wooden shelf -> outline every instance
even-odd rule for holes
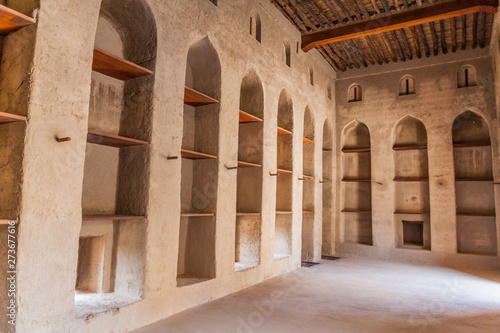
[[[200,92],[188,87],[185,87],[184,104],[185,104],[196,107],[201,106],[218,103],[218,100],[215,99]]]
[[[256,164],[248,162],[238,161],[238,167],[262,167],[262,165],[258,164]]]
[[[277,173],[280,174],[292,174],[293,172],[294,171],[283,169],[277,169]]]
[[[406,212],[400,211],[396,211],[395,210],[394,215],[428,215],[431,213],[425,212]]]
[[[493,214],[484,215],[476,214],[468,214],[458,213],[455,215],[460,216],[477,217],[494,218],[497,216]]]
[[[236,216],[259,216],[262,214],[259,212],[238,212],[237,211]]]
[[[344,148],[346,149],[342,149],[342,152],[347,154],[348,153],[363,153],[370,152],[370,148]]]
[[[466,178],[459,178],[454,180],[457,182],[467,181],[474,182],[492,182],[493,184],[494,180],[492,179],[482,179]]]
[[[0,124],[4,124],[11,123],[15,122],[26,121],[26,117],[8,113],[0,112]]]
[[[212,217],[216,215],[213,213],[181,213],[181,217]]]
[[[192,151],[184,149],[181,149],[181,157],[185,159],[216,159],[217,157],[213,155],[197,152]]]
[[[291,214],[294,212],[290,211],[276,211],[276,214],[279,215],[286,215]]]
[[[314,214],[314,211],[303,211],[303,214]]]
[[[284,128],[278,126],[277,129],[278,136],[279,135],[291,135],[292,133],[292,131],[290,131]]]
[[[303,139],[303,143],[306,144],[310,143],[314,143],[314,141],[304,137]]]
[[[242,123],[247,123],[260,122],[264,121],[262,119],[255,116],[246,112],[240,110],[239,113],[239,122]]]
[[[331,148],[323,148],[322,151],[325,152],[331,152],[334,150]]]
[[[83,221],[88,221],[109,220],[118,220],[122,221],[129,220],[141,220],[145,219],[145,216],[136,216],[116,215],[86,215],[88,216],[83,216]]]
[[[313,179],[316,177],[309,175],[303,175],[302,178],[307,179]]]
[[[0,5],[0,35],[6,35],[17,31],[22,28],[35,23],[34,19],[16,11],[7,7],[3,5]]]
[[[411,146],[395,146],[394,145],[393,150],[398,151],[415,150],[423,150],[427,149],[427,146],[418,146],[415,145]]]
[[[14,220],[10,220],[0,219],[0,225],[10,225],[10,223],[11,221],[15,221],[15,224],[19,223],[18,222],[18,221],[14,219]]]
[[[95,71],[113,78],[124,81],[152,74],[153,72],[145,68],[119,57],[95,47],[92,68]]]
[[[125,147],[144,145],[149,145],[149,142],[124,137],[110,134],[103,133],[91,130],[88,130],[87,141],[89,143],[107,146],[118,148]]]
[[[430,180],[427,178],[398,178],[393,180],[395,181],[393,182],[427,182]]]
[[[371,182],[371,179],[342,179],[342,182]]]
[[[454,142],[453,144],[454,148],[461,148],[478,147],[491,146],[491,142],[489,141],[474,141],[472,142]]]
[[[362,210],[348,209],[344,209],[340,212],[345,213],[358,213],[371,214],[371,211],[369,210]]]

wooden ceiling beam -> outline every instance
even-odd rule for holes
[[[295,1],[296,0],[290,0],[290,3],[294,9],[297,13],[300,18],[312,31],[316,31],[318,30],[317,28],[307,17],[300,9],[298,5]]]
[[[346,45],[347,44],[343,41],[342,41],[339,43],[342,48],[346,54],[350,61],[355,67],[359,69],[361,67],[359,63],[354,59]]]
[[[339,50],[336,46],[336,44],[331,44],[327,45],[331,50],[333,52],[338,55],[338,56],[346,66],[350,69],[352,69],[354,66],[351,62],[347,60],[347,55],[344,56],[343,52],[346,53],[340,48]]]
[[[474,13],[473,16],[472,36],[472,47],[474,50],[477,46],[477,39],[478,21],[478,13]]]
[[[286,3],[282,0],[273,0],[274,3],[278,5],[277,7],[287,16],[292,19],[294,23],[298,26],[302,33],[307,31],[307,29],[305,25],[298,17],[295,13],[293,9]]]
[[[446,34],[446,30],[444,20],[440,20],[439,22],[440,26],[441,40],[441,46],[443,54],[447,54],[448,50],[447,49]]]
[[[323,46],[324,50],[331,59],[333,59],[337,65],[337,66],[341,71],[345,71],[346,69],[345,65],[344,65],[342,60],[330,47],[326,46]]]
[[[406,10],[391,14],[335,27],[328,29],[307,34],[302,36],[302,50],[307,52],[317,46],[366,36],[395,30],[451,18],[468,14],[475,14],[477,23],[477,13],[481,12],[488,13],[496,13],[498,9],[498,0],[453,0],[449,1],[445,1],[430,5],[423,6],[410,10]]]
[[[419,34],[424,46],[425,51],[425,55],[428,59],[430,56],[430,50],[424,30],[422,25],[418,25],[420,26],[417,26],[417,33]]]
[[[380,14],[381,12],[379,8],[377,2],[376,4],[376,0],[371,0],[372,5],[377,14]]]
[[[347,42],[351,48],[354,52],[356,56],[360,59],[364,67],[368,67],[367,58],[363,53],[358,47],[353,40],[348,40]]]
[[[439,52],[439,44],[437,34],[435,28],[434,22],[430,22],[429,25],[431,33],[433,44],[433,52],[434,56],[437,56]]]
[[[328,8],[333,15],[339,23],[344,23],[344,21],[337,11],[330,2],[329,0],[322,0],[322,1]]]
[[[329,56],[326,51],[324,46],[320,47],[319,46],[318,50],[327,61],[333,67],[335,71],[339,71],[340,69],[337,64],[332,57]],[[346,69],[342,70],[345,71],[345,70]]]
[[[452,48],[452,52],[455,53],[457,49],[457,44],[456,25],[456,18],[451,18],[450,20],[451,32]]]
[[[358,7],[363,15],[365,19],[370,17],[370,15],[368,11],[364,5],[362,1],[363,0],[356,0],[356,3]]]
[[[302,6],[316,21],[320,26],[322,30],[325,26],[326,26],[322,21],[314,12],[308,5],[308,3],[306,3],[302,0],[297,0]]]
[[[391,61],[385,56],[385,52],[383,52],[383,48],[376,39],[372,36],[368,36],[365,38],[367,38],[369,43],[367,43],[371,46],[373,45],[374,52],[378,54],[382,60],[383,62],[388,63]]]
[[[406,58],[405,53],[397,35],[395,31],[391,31],[387,34],[392,38],[392,42],[396,45],[398,54],[399,54],[399,58],[404,62],[406,61]]]
[[[416,57],[420,59],[422,55],[421,50],[420,42],[418,36],[418,34],[415,26],[413,26],[409,28],[413,39],[416,51]]]
[[[479,32],[478,43],[480,48],[482,49],[485,47],[486,29],[486,14],[484,13],[480,13],[479,16]]]
[[[462,37],[461,50],[465,50],[467,42],[466,38],[467,28],[467,18],[464,14],[464,16],[462,16]]]
[[[344,5],[340,0],[334,0],[338,7],[339,7],[350,22],[353,22],[353,18],[352,18],[350,13]]]

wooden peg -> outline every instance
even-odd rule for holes
[[[59,143],[67,142],[71,141],[71,138],[69,137],[60,138],[56,137],[56,141]]]

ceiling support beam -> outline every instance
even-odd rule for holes
[[[479,13],[496,13],[498,9],[498,0],[450,0],[419,7],[415,9],[402,11],[392,14],[388,14],[375,18],[354,22],[344,25],[303,35],[302,38],[302,50],[307,52],[317,46],[381,33],[437,21],[470,14]]]

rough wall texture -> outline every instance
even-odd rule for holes
[[[26,114],[29,118],[26,128],[22,169],[23,175],[20,203],[18,290],[19,313],[17,327],[18,332],[123,332],[137,328],[198,304],[229,294],[299,266],[301,255],[302,188],[302,158],[294,158],[291,181],[295,190],[291,196],[293,218],[282,223],[293,232],[285,237],[291,255],[274,260],[276,178],[269,175],[276,172],[278,99],[284,88],[293,99],[293,156],[302,156],[303,121],[306,107],[310,107],[315,135],[314,164],[314,230],[321,231],[321,188],[323,123],[336,105],[327,96],[327,85],[333,85],[335,74],[316,52],[305,54],[294,49],[301,36],[268,1],[220,1],[217,7],[207,0],[167,1],[127,1],[128,5],[113,9],[112,1],[76,1],[42,0],[40,6],[32,2],[19,2],[19,9],[29,14],[38,7],[38,22],[31,29],[36,32],[33,55],[23,53],[22,61],[31,64],[30,96]],[[218,130],[217,190],[215,204],[216,216],[212,229],[215,258],[212,268],[215,279],[184,287],[177,287],[180,232],[188,232],[181,228],[181,160],[168,160],[166,156],[178,156],[182,145],[184,111],[183,98],[189,47],[205,38],[212,44],[220,60],[220,97]],[[251,223],[243,225],[236,220],[237,173],[224,167],[235,165],[238,157],[238,115],[242,79],[249,73],[256,73],[263,85],[262,211],[260,231]],[[110,259],[110,249],[104,250],[105,269],[101,288],[132,296],[137,302],[119,309],[89,316],[75,310],[75,288],[80,236],[98,236],[107,235],[103,245],[113,242],[111,251],[117,252],[115,259]],[[105,17],[117,27],[121,37],[134,36],[124,41],[124,57],[154,70],[154,76],[128,83],[124,87],[124,102],[119,96],[103,104],[95,97],[103,90],[106,94],[122,89],[91,72],[93,46],[109,39],[114,49],[117,42],[116,36],[96,34],[101,7]],[[106,149],[87,149],[86,130],[91,127],[116,133],[119,119],[119,135],[152,141],[149,150],[108,155]],[[117,222],[100,227],[87,225],[82,229],[82,213],[111,213],[114,208],[117,213],[147,215],[145,222]],[[156,22],[157,39],[121,27],[131,18],[122,11],[129,8],[133,15],[149,15],[135,2],[149,5],[154,16],[140,31],[149,31]],[[260,264],[250,269],[235,272],[235,249],[237,245],[253,254],[256,244],[260,244]],[[248,33],[251,12],[259,14],[262,26],[260,43]],[[291,43],[291,69],[282,60],[284,42]],[[315,232],[313,260],[320,257],[321,233]],[[138,98],[126,99],[148,89],[145,100]],[[73,138],[70,142],[56,143],[55,136]],[[105,192],[98,193],[99,177],[107,178],[102,182]],[[105,116],[99,108],[105,105],[110,106],[110,114]],[[314,87],[309,82],[309,68],[314,70]],[[109,168],[95,166],[101,156]],[[119,274],[126,283],[115,283],[114,278]],[[157,47],[147,58],[140,50],[151,50]],[[243,259],[253,265],[257,264],[253,257]],[[123,102],[122,115],[118,118],[117,110]],[[15,59],[4,56],[2,64]],[[113,241],[108,237],[113,228]],[[276,231],[283,225],[277,222]],[[109,299],[115,305],[121,302]],[[13,191],[15,184],[7,189]]]
[[[337,183],[336,210],[338,215],[337,224],[337,254],[343,256],[358,256],[420,262],[459,267],[499,268],[500,263],[497,257],[500,231],[498,186],[491,181],[483,186],[495,187],[496,199],[491,191],[489,198],[492,208],[486,213],[493,214],[496,205],[497,216],[491,220],[482,240],[469,240],[472,242],[487,242],[495,247],[494,256],[482,256],[470,254],[457,254],[457,239],[461,223],[475,223],[477,229],[484,220],[461,221],[457,216],[463,201],[472,202],[474,189],[470,187],[464,200],[462,187],[469,186],[468,182],[455,182],[464,169],[474,172],[481,163],[492,164],[492,174],[497,183],[500,176],[499,160],[500,154],[498,143],[499,123],[495,95],[495,78],[493,74],[492,59],[486,50],[439,57],[439,62],[423,59],[406,64],[395,64],[340,74],[337,81],[336,94],[337,114],[336,139],[338,143],[346,142],[343,134],[347,125],[354,121],[365,123],[370,133],[371,152],[360,157],[346,169],[348,155],[337,149]],[[371,188],[371,197],[362,198],[366,210],[371,208],[373,246],[360,244],[350,237],[353,233],[352,213],[340,211],[361,196],[355,191],[355,198],[346,197],[344,189],[352,185],[341,181],[346,173],[359,173],[359,166],[371,162],[371,171],[359,178],[371,178],[371,182],[365,184]],[[455,118],[466,111],[472,111],[484,118],[489,127],[492,147],[476,148],[475,158],[466,162],[461,151],[453,148],[452,128]],[[407,116],[411,116],[424,123],[427,133],[427,149],[416,153],[393,151],[392,146],[398,144],[396,137],[404,143],[406,139],[395,134],[398,122]],[[415,215],[401,215],[393,214],[400,209],[407,213],[413,211],[431,213],[418,215],[416,219],[423,222],[424,246],[420,250],[403,245],[403,233],[402,220],[415,220]],[[463,65],[473,65],[477,72],[477,86],[457,88],[458,72]],[[399,80],[406,75],[411,75],[415,80],[416,94],[399,96]],[[359,84],[362,90],[362,102],[348,102],[348,89],[354,84]],[[405,184],[393,182],[394,178],[427,178],[428,172],[428,181]],[[421,194],[413,197],[414,202],[405,200],[412,191]],[[418,138],[422,136],[415,132],[415,145],[422,145]],[[485,235],[493,233],[493,240],[489,240]],[[466,230],[462,230],[462,234],[473,234]],[[426,195],[428,202],[421,201]],[[486,150],[487,154],[479,150]]]

